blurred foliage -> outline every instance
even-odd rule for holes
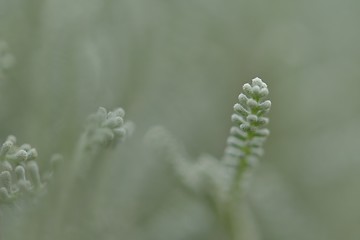
[[[81,236],[72,233],[73,229],[68,229],[68,234],[75,239],[192,239],[224,239],[215,218],[202,202],[183,191],[164,162],[149,154],[142,146],[141,139],[148,128],[156,124],[164,125],[182,141],[193,156],[206,152],[218,157],[222,154],[230,125],[232,106],[244,83],[258,75],[269,84],[273,105],[270,127],[272,134],[266,146],[266,154],[254,177],[248,202],[260,236],[266,240],[356,239],[360,236],[359,193],[358,188],[360,165],[358,149],[360,110],[360,47],[359,14],[360,2],[355,0],[272,1],[210,0],[181,1],[167,0],[0,0],[0,39],[6,41],[16,59],[16,64],[0,82],[0,131],[3,141],[9,133],[37,147],[40,161],[46,161],[54,151],[71,156],[87,115],[99,106],[113,107],[122,106],[138,127],[133,139],[112,153],[100,186],[94,192],[96,217],[90,224],[92,230]],[[38,215],[39,221],[33,221],[30,227],[34,233],[53,217],[49,210]],[[0,219],[0,231],[5,231],[4,219]]]

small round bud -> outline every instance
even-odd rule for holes
[[[254,123],[258,121],[258,117],[256,115],[252,114],[251,114],[247,116],[247,121],[251,123]]]
[[[248,98],[245,94],[241,93],[238,97],[239,102],[242,104],[246,104],[248,100]]]
[[[260,94],[258,94],[262,97],[264,97],[268,96],[269,92],[270,91],[266,88],[264,88],[260,90]]]
[[[6,157],[6,159],[17,162],[18,163],[26,160],[28,155],[26,151],[21,149],[19,150],[15,153],[11,154],[7,154]]]
[[[254,108],[258,107],[258,103],[253,99],[249,99],[247,102],[247,104],[250,108]]]
[[[227,142],[228,145],[232,145],[237,147],[241,147],[245,146],[245,143],[239,139],[233,136],[229,136],[231,137],[228,137]]]
[[[252,87],[252,89],[253,95],[258,96],[260,96],[260,91],[261,91],[259,86],[256,85]]]
[[[256,131],[255,132],[255,136],[263,137],[267,137],[270,133],[271,132],[267,129],[260,129]]]
[[[38,153],[36,149],[34,148],[32,148],[32,150],[31,148],[29,152],[28,150],[28,154],[27,159],[30,160],[36,159],[38,157]]]
[[[265,101],[259,105],[261,109],[265,110],[270,109],[271,105],[271,101],[269,100],[267,100]]]
[[[243,85],[243,89],[246,94],[251,95],[252,95],[252,88],[250,84],[247,83]]]
[[[247,110],[241,105],[242,104],[236,103],[233,108],[235,112],[240,114],[241,116],[245,117],[249,114],[248,110]]]
[[[242,139],[245,139],[247,137],[247,133],[246,133],[237,127],[233,126],[232,128],[231,126],[230,133],[230,134]]]
[[[112,113],[116,116],[123,118],[125,116],[125,112],[122,108],[119,108],[115,109]]]
[[[252,79],[252,85],[255,86],[255,85],[260,87],[261,88],[267,88],[267,86],[260,78],[256,77],[257,78]]]
[[[7,141],[4,142],[0,150],[0,156],[5,156],[10,149],[11,149],[14,144],[12,141],[7,140]]]
[[[115,128],[119,127],[123,125],[124,121],[121,117],[112,117],[114,118],[109,118],[102,123],[102,126],[105,127],[111,128]]]
[[[236,124],[240,124],[245,123],[245,120],[240,116],[236,114],[233,114],[231,117],[231,121]]]
[[[263,126],[268,124],[269,123],[269,119],[265,117],[259,117],[257,123],[259,125]]]
[[[251,129],[251,127],[249,123],[244,123],[240,125],[240,129],[246,132],[249,132]]]
[[[125,115],[125,111],[121,108],[117,108],[119,109],[115,109],[114,111],[109,112],[107,118],[121,117],[122,119]]]

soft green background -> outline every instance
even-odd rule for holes
[[[133,139],[120,147],[110,156],[112,160],[102,188],[94,191],[94,198],[98,199],[98,219],[94,224],[102,236],[96,239],[152,239],[156,240],[205,239],[222,239],[213,216],[201,202],[182,191],[164,162],[158,161],[145,151],[141,140],[147,129],[154,125],[165,125],[187,148],[189,153],[195,157],[204,152],[221,157],[229,127],[232,108],[243,84],[258,76],[268,83],[273,104],[270,127],[272,134],[266,146],[266,154],[253,179],[249,200],[259,233],[264,240],[315,240],[359,239],[360,233],[360,161],[359,157],[360,83],[360,29],[360,1],[354,0],[269,1],[203,0],[184,1],[166,0],[0,0],[0,38],[8,43],[17,61],[15,66],[7,73],[8,78],[2,80],[0,92],[0,132],[3,140],[8,134],[15,134],[21,142],[29,142],[38,149],[42,161],[46,161],[52,152],[60,152],[67,156],[71,154],[87,115],[101,106],[110,108],[122,106],[138,128]]]

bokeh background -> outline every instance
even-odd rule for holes
[[[270,128],[272,133],[266,145],[266,153],[252,180],[248,201],[259,234],[263,240],[315,240],[360,239],[360,161],[359,157],[360,85],[360,29],[360,2],[355,0],[268,1],[262,0],[197,0],[191,1],[153,0],[0,0],[0,39],[6,41],[17,62],[0,81],[0,128],[1,140],[14,133],[21,142],[29,142],[39,150],[41,160],[46,161],[54,151],[71,156],[87,115],[101,106],[111,108],[122,106],[137,127],[135,136],[108,156],[111,160],[101,188],[94,190],[98,213],[93,225],[99,235],[91,235],[96,239],[152,239],[156,240],[205,239],[224,239],[214,216],[200,201],[182,190],[166,164],[144,150],[141,138],[152,125],[163,125],[186,146],[188,153],[195,158],[202,153],[208,153],[221,158],[230,125],[230,115],[242,85],[257,76],[268,83],[273,103]]]

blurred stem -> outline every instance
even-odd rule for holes
[[[246,202],[246,192],[243,188],[242,184],[244,180],[245,182],[244,176],[246,172],[249,168],[248,161],[246,161],[247,154],[239,161],[240,163],[236,171],[229,195],[227,201],[217,203],[220,219],[224,226],[224,228],[228,234],[229,238],[232,240],[255,240],[259,239],[257,232],[255,228],[255,224],[252,219],[248,206]]]
[[[223,224],[224,228],[228,234],[230,240],[258,240],[259,238],[256,228],[256,226],[252,219],[251,214],[247,205],[245,201],[244,196],[239,192],[232,194],[231,200],[230,198],[228,202],[222,204],[223,208],[220,214],[220,219]]]
[[[87,134],[85,131],[80,138],[76,147],[75,152],[70,165],[68,167],[65,173],[64,178],[65,183],[61,192],[55,216],[58,218],[55,225],[56,229],[60,235],[64,230],[64,227],[68,226],[70,222],[76,222],[78,215],[85,219],[89,219],[92,213],[91,208],[93,201],[91,197],[92,192],[95,191],[98,179],[101,174],[102,170],[105,165],[104,161],[107,157],[102,157],[106,154],[106,149],[95,145],[92,149],[87,149]],[[79,222],[77,224],[81,225],[83,223]]]

